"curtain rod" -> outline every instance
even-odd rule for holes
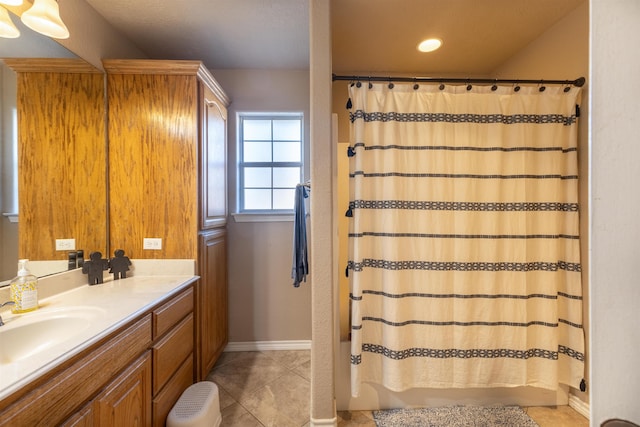
[[[421,82],[444,83],[475,84],[502,84],[506,83],[511,84],[549,84],[572,85],[578,87],[582,87],[586,81],[585,77],[580,77],[574,80],[544,80],[508,79],[493,79],[471,78],[441,78],[419,77],[395,77],[365,76],[359,76],[355,75],[349,76],[332,74],[332,81],[354,81],[387,82],[410,82],[417,83]]]

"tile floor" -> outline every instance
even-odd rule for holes
[[[221,427],[309,427],[310,363],[310,352],[306,350],[291,351],[232,352],[223,354],[207,378],[218,385],[220,396],[220,407],[223,418]],[[568,406],[557,407],[532,407],[524,408],[528,415],[538,423],[540,427],[589,427],[588,420]],[[339,411],[338,416],[338,427],[375,427],[371,411]]]

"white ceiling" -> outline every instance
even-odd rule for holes
[[[338,73],[407,72],[422,75],[433,73],[462,73],[468,75],[482,75],[490,72],[585,0],[331,0],[333,33],[333,70]],[[160,59],[200,59],[209,68],[270,68],[307,69],[309,60],[308,0],[86,0],[90,5],[150,57]],[[420,54],[415,48],[418,42],[428,36],[441,37],[445,43],[440,50],[430,54]]]
[[[90,5],[117,29],[124,34],[152,59],[201,59],[207,68],[275,68],[308,69],[309,51],[308,1],[304,0],[86,0]]]

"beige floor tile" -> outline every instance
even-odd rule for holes
[[[373,415],[371,411],[338,411],[338,427],[375,427],[376,425],[373,419]]]
[[[311,364],[310,360],[297,366],[292,370],[309,381],[311,380]]]
[[[310,401],[310,385],[309,381],[292,372],[288,372],[281,377],[267,384],[248,395],[246,394],[239,400],[240,404],[258,419],[264,426],[283,427],[300,427],[309,421]]]
[[[310,350],[282,350],[280,351],[262,351],[262,353],[270,357],[280,364],[291,369],[292,369],[304,363],[310,362]]]
[[[218,386],[219,394],[219,401],[220,409],[221,411],[235,403],[237,403],[235,399],[223,388],[220,386]]]
[[[523,408],[527,415],[531,418],[541,427],[589,427],[589,423],[588,419],[584,417],[569,406],[556,406],[554,407],[531,407]]]
[[[279,365],[267,356],[256,352],[252,354],[248,359],[244,357],[230,361],[216,368],[209,374],[207,378],[226,390],[234,400],[239,401],[242,396],[250,393],[289,372],[287,368]]]
[[[250,361],[261,353],[259,352],[252,352],[249,351],[245,352],[223,352],[215,364],[214,369],[216,368],[232,362],[236,362],[242,360],[246,361]]]
[[[220,427],[263,427],[261,423],[247,411],[239,403],[235,403],[221,411],[222,417],[222,422]]]

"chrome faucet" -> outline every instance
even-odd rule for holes
[[[7,302],[0,304],[0,308],[4,307],[6,305],[13,305],[14,303],[14,301],[7,301]],[[4,323],[1,316],[0,317],[0,326],[3,326],[4,324]]]

